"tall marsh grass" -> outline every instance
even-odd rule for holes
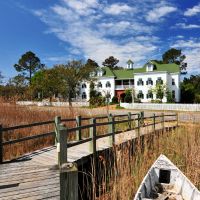
[[[125,145],[117,146],[113,148],[114,155],[114,164],[111,169],[111,163],[112,158],[105,154],[100,156],[99,163],[103,162],[97,172],[98,175],[101,176],[101,182],[96,190],[101,190],[101,195],[96,199],[103,200],[124,200],[133,199],[134,196],[142,180],[149,169],[153,163],[158,157],[161,153],[162,154],[166,155],[193,183],[199,190],[200,188],[200,125],[187,124],[171,132],[162,133],[156,134],[153,138],[149,135],[146,135],[143,141],[144,143],[142,146],[142,140],[138,140],[134,142],[130,142]]]
[[[43,108],[31,106],[20,106],[13,103],[7,103],[1,100],[0,103],[0,123],[3,127],[3,128],[20,125],[28,124],[32,123],[37,122],[49,121],[54,120],[55,116],[61,116],[61,118],[75,118],[76,115],[86,116],[87,114],[84,109],[72,108],[74,109],[64,108],[57,108],[47,107]],[[54,137],[50,136],[49,137],[45,137],[22,142],[4,146],[3,151],[4,156],[4,160],[8,160],[16,158],[23,154],[37,150],[54,144]],[[7,141],[21,138],[34,135],[37,135],[54,131],[54,124],[52,124],[20,129],[11,131],[3,132],[3,141]],[[66,125],[70,127],[75,125],[75,122],[71,122]]]

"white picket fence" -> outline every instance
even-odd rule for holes
[[[69,103],[67,102],[54,102],[44,101],[40,102],[32,101],[20,101],[16,102],[16,104],[21,105],[30,106],[34,105],[39,106],[56,106],[65,107],[69,106]],[[72,106],[75,107],[89,106],[89,102],[83,101],[85,102],[72,102]]]
[[[120,106],[125,108],[127,109],[131,109],[148,110],[155,110],[178,111],[200,111],[200,104],[168,104],[164,103],[160,104],[150,103],[120,103]]]

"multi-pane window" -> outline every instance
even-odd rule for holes
[[[102,88],[102,83],[100,82],[98,82],[97,86],[98,88]]]
[[[151,90],[149,90],[146,96],[148,100],[149,98],[152,99],[153,99],[153,94]]]
[[[137,98],[142,99],[144,98],[144,95],[141,89],[138,93]]]
[[[175,80],[176,79],[172,78],[172,85],[175,85]]]
[[[175,99],[175,92],[176,91],[172,90],[172,98]]]
[[[142,78],[139,78],[137,82],[137,85],[143,85],[144,84],[142,80]]]
[[[106,88],[111,87],[111,84],[108,80],[106,83]]]
[[[86,93],[84,91],[82,94],[82,99],[86,99],[87,97]]]
[[[131,79],[130,82],[131,85],[134,85],[134,79]]]
[[[163,84],[163,80],[160,78],[162,77],[158,77],[156,81],[156,84],[158,84],[162,85]]]
[[[86,84],[84,82],[82,85],[82,88],[87,88]]]
[[[150,78],[148,78],[146,82],[146,85],[153,85],[153,80]]]

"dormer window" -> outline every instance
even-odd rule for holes
[[[158,77],[156,81],[156,85],[161,84],[159,85],[163,85],[163,79],[162,81],[161,77]]]
[[[153,85],[153,82],[151,78],[148,78],[146,82],[146,85]]]
[[[86,84],[84,82],[82,85],[82,88],[87,88]]]
[[[128,60],[127,63],[127,69],[133,69],[133,64],[134,64],[132,60]]]
[[[146,67],[146,71],[149,72],[153,71],[154,67],[154,66],[151,62],[147,64]]]
[[[139,85],[143,85],[144,83],[142,80],[142,78],[139,78],[137,82],[138,87]]]
[[[95,70],[94,72],[90,72],[90,77],[94,77],[96,75]]]
[[[102,88],[102,83],[100,82],[98,82],[97,86],[98,88]]]
[[[111,87],[111,84],[108,80],[106,83],[106,88]]]
[[[97,76],[103,76],[103,70],[98,70],[97,72]]]

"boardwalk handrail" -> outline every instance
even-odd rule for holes
[[[117,124],[126,123],[128,123],[128,130],[140,129],[139,128],[139,127],[140,126],[136,127],[131,126],[131,123],[138,120],[138,126],[140,120],[140,123],[145,119],[159,118],[162,115],[156,115],[148,117],[144,117],[144,116],[143,112],[140,113],[131,113],[120,115],[113,115],[115,116],[110,115],[98,116],[94,118],[95,120],[95,124],[92,124],[82,125],[82,121],[90,120],[91,122],[91,117],[85,117],[77,116],[76,118],[62,119],[61,118],[56,122],[51,120],[51,121],[38,122],[29,124],[15,126],[9,127],[2,127],[2,125],[0,125],[0,163],[4,162],[3,161],[3,148],[4,146],[26,141],[40,138],[44,137],[55,136],[57,131],[58,131],[58,124],[65,122],[76,122],[76,127],[68,128],[67,129],[68,133],[72,132],[76,132],[76,142],[70,143],[69,141],[68,146],[68,147],[75,146],[82,143],[90,141],[90,143],[93,139],[92,137],[82,139],[82,130],[87,129],[91,129],[95,127],[104,126],[110,126],[109,131],[107,134],[101,135],[96,135],[96,139],[104,137],[112,136],[112,137],[114,141],[114,135],[123,132],[117,131],[113,132],[114,128]],[[37,127],[35,126],[51,125],[55,124],[55,131],[33,135],[5,141],[3,139],[3,135],[7,132],[26,128]],[[98,122],[96,121],[101,119],[108,119],[108,121],[104,122]],[[176,114],[169,114],[167,115],[163,115],[167,117],[177,116]],[[116,120],[114,119],[118,117],[127,117],[127,119],[122,119]],[[151,124],[152,125],[154,125],[162,122],[156,122],[155,120],[155,122]],[[176,120],[165,120],[168,121],[175,121],[179,118],[176,117]],[[146,126],[150,126],[151,125],[149,124],[144,125]],[[56,140],[58,140],[58,136],[57,135]],[[137,116],[137,118],[134,117]]]
[[[117,124],[126,123],[128,123],[128,126],[127,131],[132,130],[138,130],[138,135],[140,135],[140,128],[141,126],[145,127],[149,126],[153,126],[155,131],[155,125],[158,124],[162,124],[162,128],[164,131],[164,123],[167,122],[172,122],[177,121],[177,114],[164,115],[164,113],[160,114],[162,115],[157,115],[153,114],[153,116],[146,117],[145,118],[143,113],[136,113],[138,114],[115,115],[109,114],[111,115],[107,116],[108,120],[107,122],[96,122],[96,119],[99,119],[99,117],[90,119],[90,124],[80,126],[71,128],[69,128],[65,126],[61,123],[57,123],[55,124],[57,132],[56,135],[58,142],[58,152],[62,154],[61,148],[66,150],[67,152],[67,148],[71,147],[88,142],[90,142],[92,148],[90,148],[91,153],[96,154],[96,149],[95,145],[97,139],[107,137],[111,137],[111,141],[110,145],[114,144],[115,142],[115,135],[116,135],[125,131],[124,130],[116,131],[115,129]],[[76,141],[70,142],[67,139],[67,135],[70,133],[78,131],[84,129],[90,129],[90,135],[89,137],[85,139],[81,139]],[[105,126],[106,124],[109,128],[109,132],[102,135],[97,135],[96,128],[98,127]],[[153,119],[152,123],[145,124],[144,121],[146,119]],[[116,117],[127,117],[128,115],[128,119],[119,120],[115,120]],[[175,119],[165,120],[165,116],[168,117],[176,117]],[[62,160],[57,159],[59,160],[58,161],[59,166],[63,165]],[[133,122],[137,122],[137,126],[131,126],[132,121]],[[160,121],[156,121],[156,118],[161,118]],[[64,138],[64,144],[66,145],[63,145],[63,140],[61,140],[61,137]],[[137,116],[137,118],[133,118],[130,116]],[[101,119],[105,118],[106,117],[101,117]],[[64,133],[65,137],[62,137]]]

